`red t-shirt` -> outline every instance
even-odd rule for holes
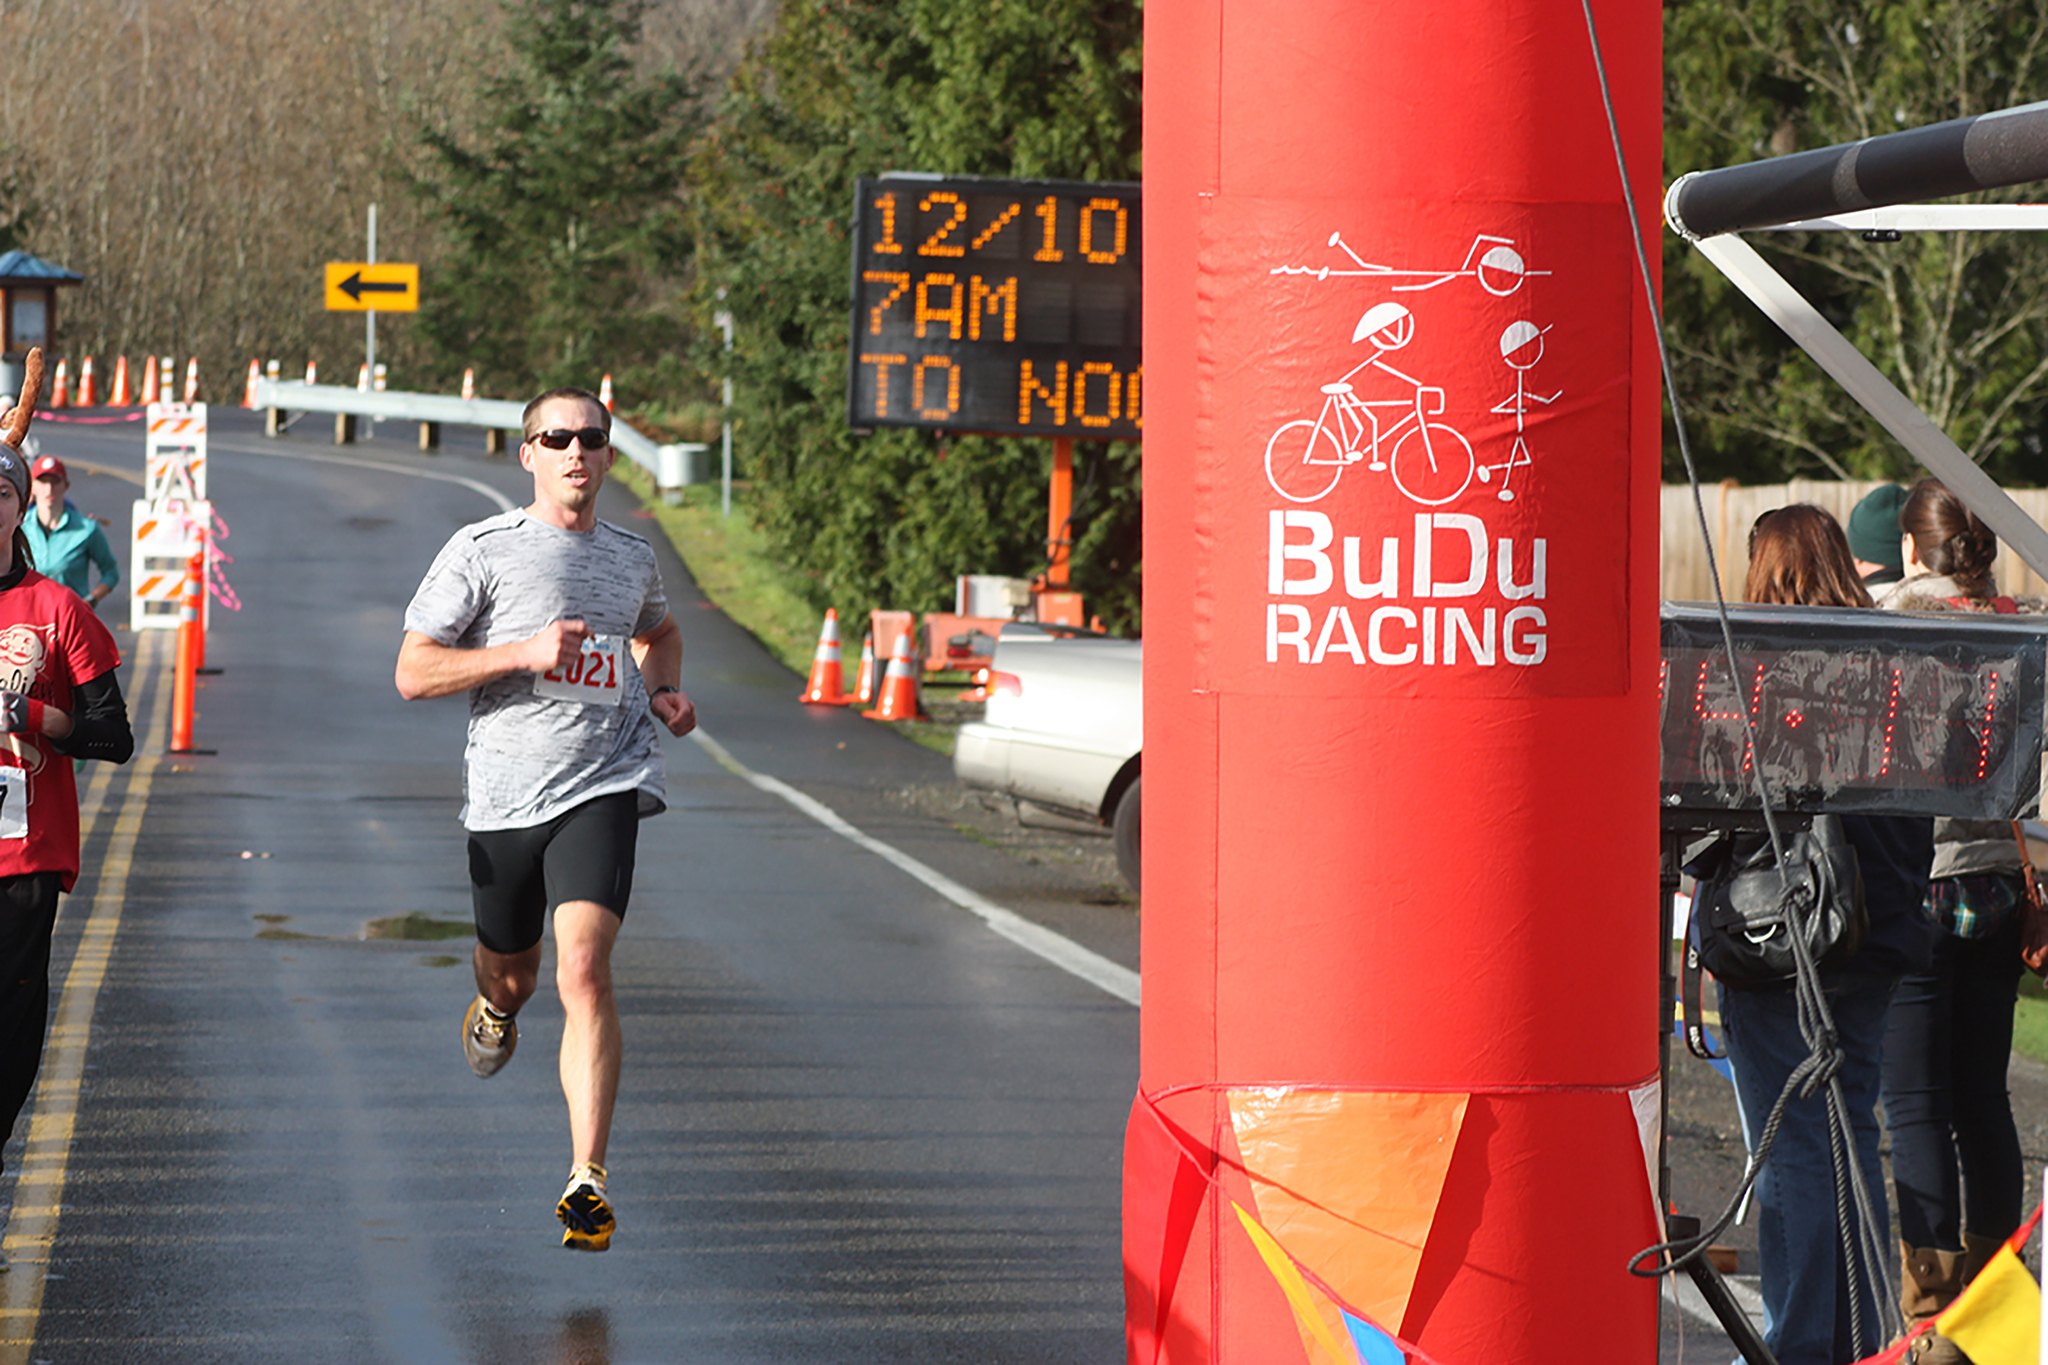
[[[15,586],[0,592],[0,690],[22,692],[37,701],[71,712],[76,686],[102,676],[120,665],[120,655],[112,636],[94,612],[72,591],[32,570]],[[63,890],[71,891],[79,868],[79,811],[72,759],[39,734],[0,735],[0,876],[54,870],[63,872]]]

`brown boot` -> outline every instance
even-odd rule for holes
[[[1901,1309],[1908,1329],[1948,1308],[1965,1284],[1964,1252],[1930,1248],[1919,1248],[1902,1245]],[[1913,1358],[1915,1365],[1968,1365],[1968,1359],[1952,1341],[1932,1331],[1919,1339]]]
[[[1967,1287],[2004,1245],[2004,1239],[1986,1237],[1966,1232],[1963,1236],[1962,1284]]]

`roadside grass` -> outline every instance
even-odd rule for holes
[[[611,475],[629,487],[653,516],[709,600],[751,634],[796,675],[792,685],[791,706],[809,673],[823,614],[811,604],[802,579],[775,554],[747,508],[745,485],[734,486],[731,517],[721,515],[721,490],[714,484],[685,486],[678,503],[672,506],[659,493],[650,474],[628,460],[619,460]],[[939,675],[924,679],[924,701],[931,720],[894,722],[902,733],[923,746],[950,756],[958,722],[979,709],[958,699],[969,683],[962,675]],[[862,629],[842,618],[841,635],[847,687],[852,688],[858,667]]]
[[[2030,972],[2022,973],[2014,1027],[2014,1052],[2048,1065],[2048,984]]]

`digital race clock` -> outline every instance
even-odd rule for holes
[[[2042,773],[2044,675],[2048,675],[2048,619],[1959,612],[1909,613],[1731,606],[1736,663],[1732,671],[1712,608],[1665,605],[1660,673],[1662,802],[1667,809],[1733,810],[1758,808],[1755,773],[1763,774],[1777,808],[1799,812],[1862,812],[2010,819],[2031,813],[2038,806]]]
[[[894,175],[857,181],[854,216],[849,421],[856,428],[896,425],[946,430],[1112,439],[1140,435],[1143,399],[1139,189],[1135,183],[1023,181]]]

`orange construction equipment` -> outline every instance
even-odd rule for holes
[[[607,373],[602,376],[598,395],[600,403],[610,412],[614,411],[614,400],[612,376]]]
[[[142,401],[146,403],[158,401],[158,363],[155,355],[146,356],[141,389]]]
[[[847,704],[851,699],[843,692],[843,671],[838,620],[835,609],[828,608],[822,626],[807,684],[799,699],[802,703],[834,706]]]
[[[460,394],[461,398],[466,401],[474,400],[476,396],[474,368],[466,368],[463,375]]]
[[[257,395],[261,371],[258,359],[252,358],[249,363],[245,383],[245,391],[242,403],[243,409],[254,409],[257,405]]]
[[[127,406],[132,404],[133,396],[130,383],[127,358],[122,354],[116,359],[113,383],[108,402],[112,406]]]
[[[186,368],[183,392],[184,400],[187,404],[199,402],[200,390],[198,364],[196,357],[189,357]]]
[[[895,647],[884,675],[879,703],[875,708],[863,711],[864,717],[891,722],[922,718],[918,688],[918,672],[913,651],[911,632],[906,632],[897,636]]]
[[[81,362],[76,399],[76,406],[87,407],[96,405],[97,397],[94,379],[93,359],[89,354]]]
[[[175,753],[192,752],[194,706],[201,642],[199,619],[200,594],[203,590],[203,551],[195,551],[188,561],[180,612],[174,673],[172,729],[170,751]]]
[[[52,387],[48,399],[47,406],[51,408],[61,408],[69,406],[69,386],[67,362],[61,359],[56,362]]]
[[[873,705],[876,685],[875,670],[876,660],[873,630],[869,629],[864,635],[853,702],[865,706]]]

